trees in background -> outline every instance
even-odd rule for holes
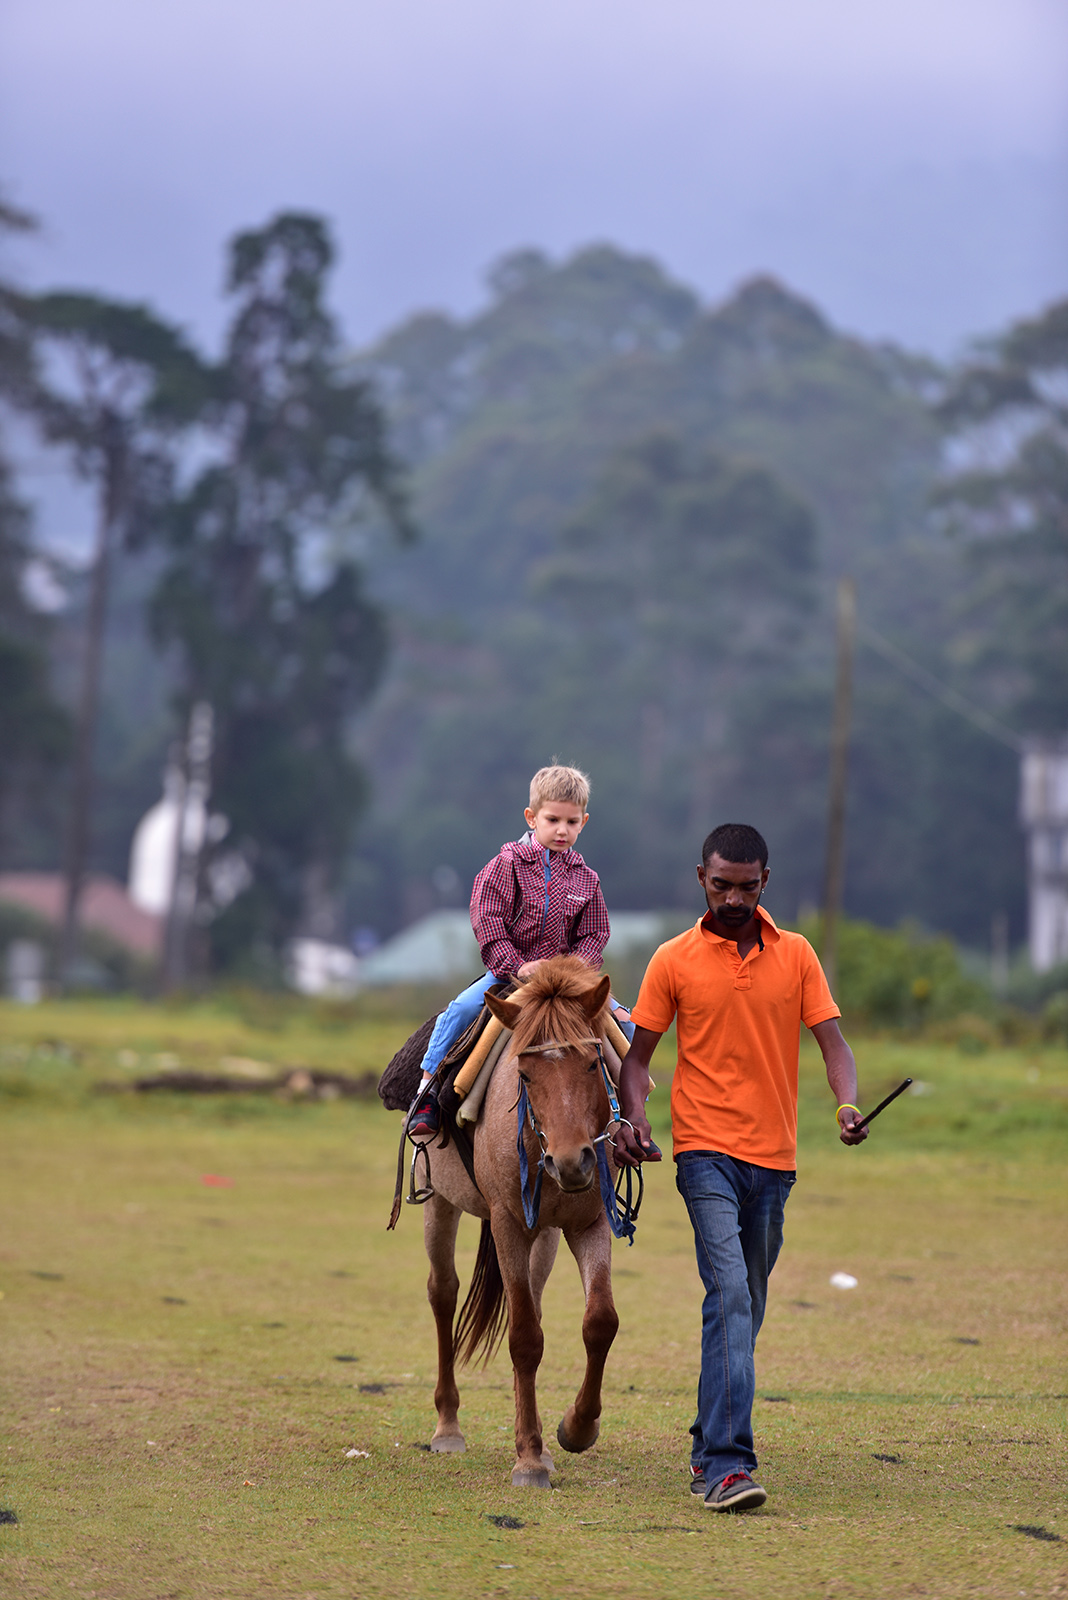
[[[425,537],[417,557],[375,551],[375,588],[392,602],[400,642],[388,680],[360,736],[377,777],[375,801],[363,832],[353,919],[394,926],[434,904],[442,865],[469,882],[491,845],[516,832],[526,770],[557,752],[592,770],[595,797],[585,844],[616,908],[688,903],[696,837],[723,817],[750,816],[775,844],[772,906],[787,917],[819,901],[826,830],[827,762],[833,675],[831,598],[839,575],[857,579],[860,618],[935,677],[968,693],[973,674],[961,655],[966,562],[930,514],[946,423],[933,407],[948,378],[932,361],[841,334],[811,305],[766,277],[744,285],[720,307],[702,308],[648,262],[605,248],[553,263],[520,259],[496,275],[492,303],[467,320],[423,316],[393,332],[364,359],[381,380],[417,463],[414,487]],[[1025,884],[1014,755],[959,719],[862,642],[858,650],[847,812],[846,910],[891,925],[904,916],[984,944],[993,911],[1007,910],[1022,932]],[[695,481],[713,456],[723,484],[764,474],[760,515],[736,516],[738,558],[750,546],[760,598],[751,600],[728,561],[718,582],[699,539],[687,546],[673,498],[713,496]],[[619,587],[639,550],[647,563],[646,631],[659,613],[666,642],[659,657],[639,639],[632,662],[617,641],[633,615]],[[647,523],[628,511],[626,484],[650,488],[642,443],[658,433],[675,439],[683,463],[676,488],[652,493]],[[788,498],[807,508],[809,572],[759,558]],[[582,566],[567,541],[590,515],[618,528],[591,548],[581,605]],[[698,616],[702,584],[711,596],[704,637],[686,644]],[[740,672],[730,652],[734,631],[746,663]],[[636,803],[659,786],[658,807]]]
[[[1039,317],[1018,323],[957,375],[939,409],[956,437],[951,467],[936,497],[963,548],[970,579],[961,607],[960,653],[993,705],[1028,732],[1062,734],[1068,724],[1068,303],[1065,299]]]
[[[362,587],[361,530],[372,507],[403,540],[412,534],[400,477],[387,445],[385,419],[366,382],[342,370],[340,333],[323,297],[334,252],[325,225],[316,217],[284,213],[263,229],[238,235],[231,247],[229,289],[235,307],[223,358],[213,373],[210,420],[213,456],[171,507],[163,573],[152,601],[153,628],[160,646],[176,649],[180,665],[177,704],[184,717],[201,702],[213,710],[212,802],[229,827],[210,847],[202,868],[213,960],[225,966],[239,964],[253,950],[276,956],[285,937],[295,931],[336,938],[338,884],[367,790],[348,737],[351,719],[378,682],[386,652],[386,620]]]
[[[33,353],[21,399],[49,442],[70,451],[78,474],[94,486],[97,510],[82,665],[79,684],[65,860],[66,895],[60,971],[65,977],[76,959],[79,934],[79,909],[89,858],[102,654],[112,566],[122,553],[150,540],[171,494],[176,436],[195,420],[205,400],[205,368],[177,330],[140,305],[120,304],[82,293],[60,292],[18,298],[17,310]]]
[[[24,580],[31,558],[28,509],[14,495],[9,465],[0,457],[0,752],[0,849],[9,848],[15,837],[34,832],[34,814],[49,810],[70,751],[70,720],[52,693],[47,648],[47,620],[26,600]]]
[[[284,939],[299,929],[332,935],[338,881],[366,787],[348,737],[351,718],[378,680],[386,647],[385,618],[361,585],[361,528],[371,510],[405,540],[412,532],[399,471],[387,447],[385,423],[367,382],[342,369],[340,335],[323,297],[333,253],[326,226],[315,217],[287,214],[232,241],[229,283],[235,309],[223,359],[209,364],[174,329],[145,308],[78,293],[22,294],[0,286],[0,343],[5,391],[94,488],[98,515],[84,617],[66,855],[67,898],[62,967],[70,970],[76,947],[79,902],[90,858],[101,675],[110,589],[120,557],[140,555],[141,585],[153,571],[149,609],[154,639],[169,661],[180,742],[198,749],[197,791],[208,788],[203,729],[213,727],[211,784],[217,817],[197,872],[202,924],[225,912],[211,931],[212,956],[225,965],[255,946],[276,966]],[[0,460],[0,733],[6,754],[0,786],[0,823],[16,779],[62,754],[66,720],[50,699],[44,660],[34,648],[22,583],[29,554],[26,519]],[[182,949],[175,971],[186,972],[189,951]]]
[[[60,780],[69,749],[70,722],[52,692],[47,651],[48,622],[27,598],[26,579],[33,557],[29,508],[17,496],[9,460],[0,450],[0,753],[0,849],[9,848],[13,840],[33,832],[33,816],[47,810],[51,792]],[[0,280],[0,396],[13,406],[24,405],[32,377],[32,347],[17,293],[9,283]],[[34,219],[0,199],[0,237],[33,229]]]
[[[601,246],[556,265],[532,251],[508,258],[493,275],[491,304],[467,321],[423,314],[356,361],[346,359],[325,298],[331,243],[318,219],[289,214],[233,242],[230,283],[234,314],[222,359],[206,373],[198,420],[152,520],[152,625],[183,729],[198,705],[214,712],[213,809],[221,814],[199,875],[212,962],[235,969],[257,948],[272,961],[290,932],[338,932],[338,888],[350,885],[344,920],[392,930],[462,884],[502,838],[516,835],[529,770],[555,754],[591,768],[595,783],[589,852],[615,907],[688,902],[695,840],[725,814],[754,819],[775,843],[774,910],[789,917],[818,898],[822,864],[832,666],[828,598],[843,571],[857,577],[861,622],[850,769],[846,909],[885,923],[908,917],[980,944],[1003,909],[1022,921],[1022,843],[1016,831],[1016,759],[917,685],[934,678],[977,700],[1024,732],[1063,725],[1063,321],[1054,313],[1013,331],[954,377],[926,361],[838,334],[814,308],[766,278],[743,286],[725,305],[708,311],[650,262]],[[423,541],[406,552],[407,511],[370,380],[383,395],[410,459]],[[941,478],[939,524],[929,506],[948,434],[954,475]],[[380,693],[387,611],[401,643]],[[352,841],[371,769],[375,794],[357,846]],[[131,827],[145,800],[112,785]],[[865,648],[865,626],[891,642],[881,655]],[[895,649],[919,664],[911,678],[894,670]]]

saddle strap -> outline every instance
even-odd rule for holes
[[[402,1202],[408,1118],[406,1114],[402,1127],[399,1146],[395,1190],[390,1216],[387,1225],[387,1232],[395,1229],[400,1214]]]

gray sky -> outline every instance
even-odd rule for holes
[[[30,282],[76,284],[143,299],[212,337],[220,325],[221,246],[227,235],[286,206],[322,210],[335,220],[343,253],[336,294],[350,337],[362,343],[415,307],[473,308],[489,261],[525,243],[559,253],[598,238],[650,253],[713,301],[748,273],[769,270],[817,300],[839,325],[942,352],[1068,290],[1068,7],[1056,0],[441,0],[6,0],[0,22],[0,178],[11,197],[43,217],[43,237],[18,249],[17,266]]]

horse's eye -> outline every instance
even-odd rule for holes
[[[598,1063],[594,1061],[589,1064],[587,1070],[591,1073],[597,1071],[598,1067]]]
[[[518,1075],[521,1082],[525,1085],[529,1084],[530,1080],[529,1076],[525,1072],[519,1071]]]

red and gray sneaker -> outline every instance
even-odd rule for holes
[[[409,1113],[406,1132],[409,1138],[415,1141],[423,1141],[433,1138],[440,1130],[440,1115],[437,1090],[430,1084],[418,1095]]]
[[[738,1472],[728,1475],[709,1490],[703,1501],[705,1508],[717,1511],[740,1511],[754,1509],[764,1504],[767,1498],[766,1490],[752,1480],[748,1473]]]
[[[707,1487],[702,1470],[691,1463],[690,1468],[691,1477],[690,1490],[691,1494],[704,1498]]]

